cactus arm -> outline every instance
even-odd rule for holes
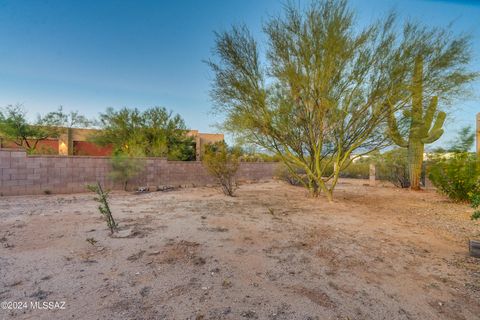
[[[446,117],[446,113],[444,112],[439,112],[436,119],[435,123],[433,127],[430,131],[427,137],[423,139],[422,140],[423,143],[428,144],[432,143],[437,140],[443,135],[444,131],[442,128]]]
[[[436,110],[437,110],[438,98],[437,96],[434,96],[430,101],[429,105],[425,113],[424,119],[425,127],[425,131],[427,134],[429,129],[430,130],[433,120]]]
[[[422,118],[423,100],[423,60],[421,56],[416,56],[414,70],[412,81],[412,108],[411,115],[415,120],[419,120]]]
[[[408,147],[408,143],[401,135],[398,129],[398,125],[397,122],[392,106],[390,106],[390,110],[388,118],[389,135],[391,139],[392,139],[394,143],[401,147]]]

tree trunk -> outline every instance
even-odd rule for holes
[[[411,142],[408,149],[408,161],[410,184],[410,188],[413,190],[420,190],[420,184],[422,169],[424,148],[424,144],[420,141],[418,142]]]
[[[328,188],[330,189],[327,189],[325,193],[327,197],[327,198],[330,203],[333,202],[333,191],[334,189],[332,188]]]
[[[328,185],[325,186],[326,190],[325,191],[327,198],[329,202],[333,202],[333,193],[339,178],[340,170],[340,165],[337,165],[334,170],[334,174],[330,187],[326,186]]]
[[[313,198],[317,198],[319,196],[320,192],[320,190],[318,186],[314,183],[309,185],[310,196]]]
[[[332,202],[333,200],[333,192],[334,186],[330,188],[329,188],[321,178],[320,177],[317,183],[316,181],[316,190],[317,198],[323,190],[329,202]]]

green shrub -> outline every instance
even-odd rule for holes
[[[407,149],[403,148],[397,148],[376,156],[374,160],[376,164],[376,177],[380,180],[384,180],[389,181],[398,187],[403,188],[408,188],[410,185],[408,169],[408,162]]]
[[[429,166],[429,178],[438,191],[446,195],[452,200],[456,202],[468,202],[472,200],[472,196],[480,193],[480,166],[479,159],[473,154],[465,152],[452,154],[454,155],[450,157],[438,157],[432,160]]]
[[[206,145],[203,158],[203,163],[207,170],[220,184],[225,195],[233,196],[237,186],[235,177],[239,166],[239,155],[235,152],[229,149],[224,141]]]
[[[475,210],[471,216],[472,221],[473,220],[477,220],[480,219],[480,193],[475,193],[470,197],[471,203],[471,207]]]
[[[308,183],[306,178],[305,171],[301,169],[295,169],[295,174],[290,171],[285,164],[281,163],[277,168],[275,174],[279,179],[284,181],[292,185],[297,186],[302,186]],[[303,181],[302,183],[302,179],[304,179]]]
[[[144,161],[141,159],[125,155],[119,155],[112,156],[111,163],[112,169],[110,173],[110,177],[116,182],[122,183],[124,191],[126,191],[128,184],[131,180],[135,178],[143,171],[144,167]]]

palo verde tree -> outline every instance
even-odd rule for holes
[[[473,147],[475,143],[475,138],[476,134],[474,130],[469,125],[464,127],[460,128],[454,140],[450,142],[450,144],[448,148],[448,152],[461,153],[466,153],[470,151]]]
[[[355,31],[353,13],[348,10],[345,1],[314,2],[305,12],[291,6],[287,7],[285,16],[271,19],[263,26],[267,37],[266,65],[262,65],[258,46],[246,27],[234,27],[231,31],[217,34],[215,51],[218,62],[208,62],[215,74],[212,93],[218,111],[226,113],[225,129],[235,132],[246,141],[260,146],[278,155],[292,174],[316,197],[321,190],[331,199],[341,169],[349,164],[353,152],[367,153],[383,145],[382,126],[384,93],[388,90],[391,73],[377,70],[387,70],[392,57],[391,50],[394,40],[391,28],[393,18],[368,26],[359,32]],[[327,169],[333,164],[333,173],[326,175]],[[299,171],[305,172],[306,178],[299,177]]]
[[[229,31],[217,33],[214,51],[216,59],[208,62],[215,75],[211,95],[217,110],[227,116],[222,128],[235,133],[246,142],[258,145],[278,155],[292,174],[308,188],[314,197],[322,190],[330,200],[341,170],[348,166],[354,158],[375,151],[389,143],[385,134],[389,110],[385,106],[387,102],[393,105],[395,112],[403,108],[410,95],[406,84],[410,81],[412,64],[418,52],[425,52],[434,63],[429,64],[428,74],[430,78],[426,86],[431,89],[464,81],[459,77],[450,77],[443,71],[456,63],[464,63],[462,50],[452,58],[435,60],[443,51],[435,48],[451,45],[440,37],[441,32],[409,24],[405,25],[403,34],[395,29],[395,15],[389,15],[384,19],[361,28],[355,24],[354,14],[348,7],[346,1],[315,1],[304,10],[288,5],[283,16],[270,18],[263,27],[267,40],[265,47],[266,57],[262,56],[257,43],[246,27],[234,27]],[[431,39],[438,40],[439,45],[432,49],[429,44]],[[462,37],[458,48],[465,48]],[[332,167],[334,172],[327,174],[327,169]],[[298,171],[305,173],[305,177],[299,176]]]

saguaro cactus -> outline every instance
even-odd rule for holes
[[[441,111],[437,112],[438,97],[435,96],[430,99],[428,106],[424,107],[423,86],[423,58],[419,56],[416,58],[411,88],[412,98],[412,104],[411,109],[405,111],[404,114],[409,120],[408,140],[401,135],[397,122],[392,105],[390,105],[389,128],[391,138],[398,146],[408,148],[408,164],[411,189],[419,190],[424,150],[424,145],[432,143],[440,138],[444,132],[442,128],[446,116],[445,112]]]

